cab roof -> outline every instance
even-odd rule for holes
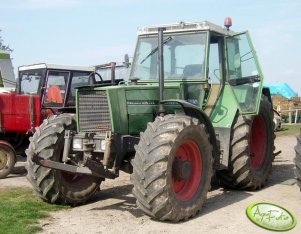
[[[64,65],[53,64],[39,63],[41,64],[36,64],[19,66],[18,69],[20,71],[30,70],[41,69],[46,69],[63,70],[79,71],[83,71],[92,72],[95,70],[94,67],[82,66]]]
[[[165,24],[153,26],[149,26],[143,27],[138,28],[138,35],[142,35],[155,34],[158,32],[158,28],[162,27],[167,29],[163,32],[176,32],[197,31],[212,31],[225,35],[233,35],[235,32],[231,30],[228,31],[226,28],[220,26],[207,21],[202,21],[204,22],[182,22],[169,24]]]

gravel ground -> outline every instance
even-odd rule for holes
[[[276,157],[273,167],[273,172],[266,188],[256,192],[227,190],[220,188],[215,188],[209,192],[206,202],[201,212],[194,218],[188,221],[175,224],[155,221],[142,213],[135,205],[135,199],[131,193],[132,186],[129,179],[129,175],[122,173],[118,179],[114,180],[107,180],[101,185],[101,189],[90,203],[82,206],[73,208],[66,211],[62,211],[51,213],[52,218],[47,220],[41,220],[40,224],[42,225],[43,229],[42,233],[121,233],[204,233],[270,233],[272,232],[261,228],[250,222],[246,215],[246,207],[253,202],[268,201],[284,206],[292,211],[297,219],[297,226],[292,230],[286,233],[301,233],[301,194],[299,189],[296,185],[293,170],[294,146],[296,142],[295,136],[283,136],[276,139],[275,143],[277,150],[282,150],[282,153]],[[23,166],[25,161],[17,163],[16,172],[0,182],[0,188],[7,187],[30,187],[24,175],[25,171]]]

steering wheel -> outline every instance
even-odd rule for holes
[[[95,76],[98,76],[102,83],[104,82],[103,79],[100,74],[96,72],[92,72],[89,76],[88,81],[89,84],[91,84],[90,80],[91,82],[91,78],[93,81],[93,85],[96,81],[95,78]],[[92,79],[93,75],[94,75],[94,79],[93,79]]]

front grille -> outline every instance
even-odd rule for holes
[[[111,130],[111,122],[108,102],[107,95],[105,91],[99,91],[95,90],[91,91],[86,91],[82,90],[84,91],[79,91],[78,102],[79,100],[79,109],[78,107],[79,115],[79,131],[84,132],[105,132]]]

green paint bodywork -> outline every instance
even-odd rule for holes
[[[144,82],[143,84],[133,85],[124,85],[81,89],[80,92],[84,92],[90,89],[95,90],[103,90],[107,91],[110,110],[110,114],[112,122],[112,132],[123,134],[137,135],[142,131],[144,131],[148,122],[152,122],[157,115],[159,99],[159,87],[157,83],[151,83]],[[208,90],[203,87],[204,82],[194,82],[189,83],[177,82],[171,82],[165,83],[164,97],[166,100],[171,99],[176,99],[185,100],[196,105],[201,109],[206,109],[205,101],[208,95]],[[229,84],[226,84],[221,91],[220,96],[210,116],[209,116],[214,127],[226,127],[231,128],[232,123],[238,109],[232,90]],[[167,113],[183,112],[182,106],[175,104],[166,104],[165,107]]]
[[[238,106],[232,90],[229,84],[225,84],[225,85],[221,91],[220,97],[217,102],[210,116],[210,119],[214,127],[224,127],[231,128],[232,124],[238,109]],[[231,105],[228,104],[231,103]]]
[[[79,90],[83,92],[90,90],[105,90],[107,93],[109,103],[110,113],[112,124],[112,132],[123,134],[137,135],[142,131],[144,131],[148,122],[152,122],[157,115],[159,104],[159,87],[157,83],[145,83],[142,85],[124,85],[104,87],[90,88],[87,87]],[[169,84],[166,84],[164,95],[166,99],[183,99],[186,87],[187,86],[177,82],[173,82]],[[173,113],[177,110],[180,111],[182,110],[180,106],[174,103],[166,105],[166,113]],[[197,93],[201,96],[204,91],[200,91]],[[190,88],[189,84],[188,90]]]

